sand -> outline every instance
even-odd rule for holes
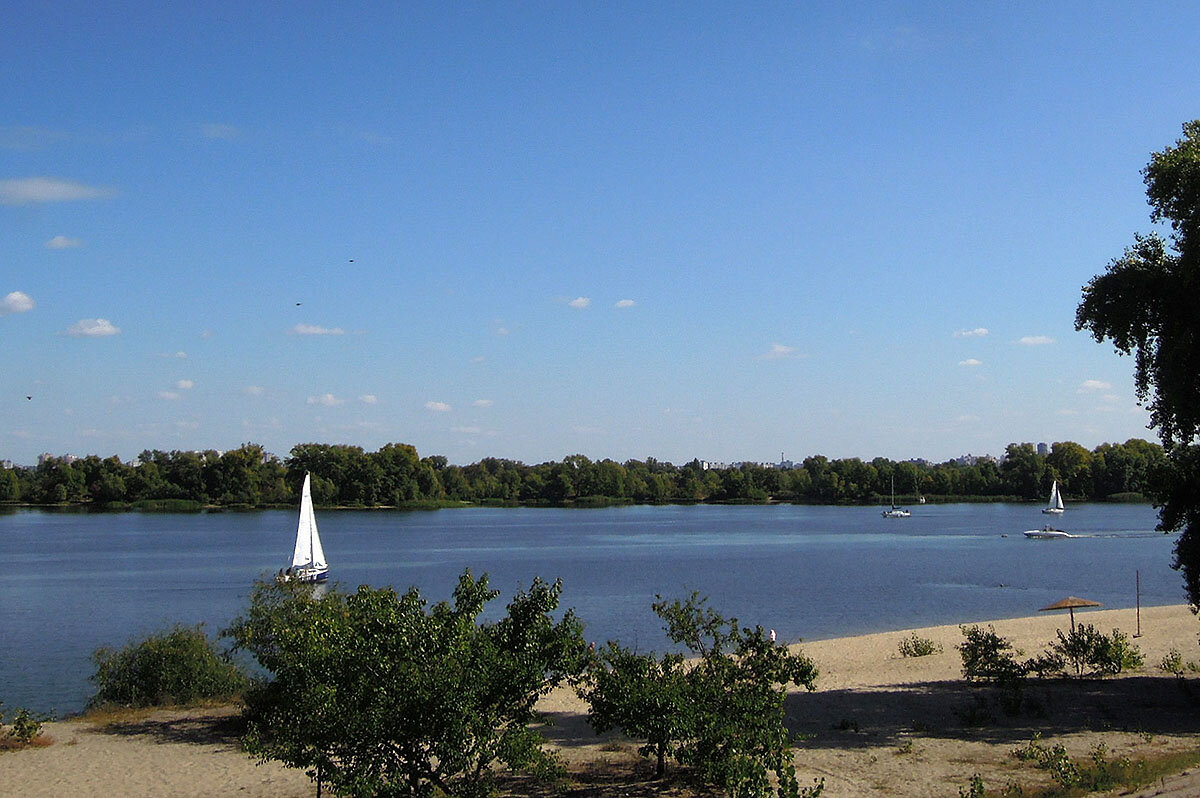
[[[1195,663],[1200,622],[1183,605],[1142,609],[1138,646],[1147,660],[1142,670],[1119,677],[1032,683],[1025,689],[1026,703],[1019,715],[1007,715],[990,689],[968,686],[961,677],[961,660],[954,646],[963,640],[957,624],[915,631],[941,645],[943,652],[920,658],[901,658],[897,647],[913,630],[803,643],[800,647],[820,669],[817,691],[788,695],[788,726],[805,738],[796,745],[795,760],[802,785],[824,777],[827,796],[956,796],[976,772],[993,791],[1010,784],[1049,784],[1048,774],[1010,756],[1039,732],[1047,744],[1062,743],[1073,756],[1084,757],[1100,742],[1115,756],[1150,756],[1200,746],[1196,701],[1200,701],[1200,675],[1190,673],[1181,680],[1157,667],[1171,648]],[[79,719],[48,723],[44,730],[55,742],[49,747],[0,754],[0,795],[41,796],[312,796],[316,791],[303,773],[252,760],[238,749],[234,708],[158,711],[101,728]],[[586,706],[568,689],[549,695],[540,706],[556,721],[546,732],[583,785],[574,794],[601,795],[687,794],[678,784],[653,782],[633,743],[611,734],[599,740],[586,725]],[[990,622],[1028,656],[1042,651],[1070,621],[1066,613],[1045,613],[1034,617]],[[1076,621],[1136,633],[1134,610],[1093,610],[1076,612]],[[1200,796],[1200,773],[1186,773],[1163,780],[1136,795]]]

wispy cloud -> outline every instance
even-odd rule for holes
[[[327,393],[322,395],[309,397],[307,399],[307,404],[314,405],[319,405],[329,407],[337,406],[343,404],[346,400],[335,397],[332,393]]]
[[[989,331],[987,328],[980,327],[972,329],[964,329],[956,331],[952,336],[956,338],[975,337],[983,337],[989,335]]]
[[[478,434],[482,432],[481,427],[471,426],[455,426],[450,428],[452,432],[466,434]]]
[[[621,299],[615,303],[614,307],[619,308],[628,308],[633,307],[637,304],[634,300],[630,299]]]
[[[82,247],[84,242],[80,239],[72,238],[62,235],[58,235],[46,242],[45,247],[49,249],[58,250]]]
[[[245,393],[250,396],[262,396],[265,394],[265,390],[262,386],[254,385],[249,385],[244,390]]]
[[[188,357],[187,352],[180,350],[180,351],[164,353],[160,354],[160,357],[166,358],[177,359],[187,359]]]
[[[230,140],[236,138],[240,135],[240,130],[236,127],[228,124],[218,123],[207,123],[202,126],[201,131],[203,137],[209,139]]]
[[[346,331],[342,328],[329,328],[317,325],[297,324],[292,329],[292,334],[297,335],[344,335]]]
[[[424,406],[428,409],[435,412],[448,412],[452,410],[451,405],[438,401],[427,401]]]
[[[176,388],[182,390],[192,390],[195,386],[195,381],[188,379],[181,379],[176,382]]]
[[[4,149],[25,151],[38,150],[49,144],[69,139],[69,135],[63,132],[32,126],[8,126],[0,128],[0,148]]]
[[[180,393],[173,391],[164,390],[157,393],[158,398],[169,401],[179,400],[181,397]]]
[[[74,324],[65,331],[67,335],[78,337],[105,337],[119,334],[122,330],[107,319],[99,318],[82,319]]]
[[[115,196],[116,192],[111,188],[92,186],[69,180],[46,177],[23,178],[0,180],[0,204],[19,205],[99,199]]]
[[[494,401],[490,399],[484,399],[480,398],[482,399],[477,399],[472,402],[472,406],[479,408],[487,408],[493,406]]]
[[[1054,343],[1054,338],[1047,336],[1040,335],[1036,336],[1026,336],[1019,339],[1017,343],[1029,346],[1046,345]]]
[[[1078,390],[1079,393],[1102,391],[1107,391],[1112,389],[1112,383],[1105,381],[1093,379],[1088,379],[1081,383]]]
[[[27,312],[35,307],[36,303],[28,294],[20,291],[13,291],[6,295],[0,302],[0,316]]]
[[[581,296],[567,302],[567,306],[577,309],[586,309],[591,305],[592,299]]]
[[[378,403],[378,397],[373,394],[366,394],[359,396],[359,401],[365,404],[374,405]]]
[[[970,358],[958,362],[958,366],[971,367],[976,367],[982,365],[982,361],[974,358]]]
[[[757,356],[757,359],[764,360],[773,360],[795,358],[803,357],[795,347],[790,346],[778,343],[773,343],[767,352]]]

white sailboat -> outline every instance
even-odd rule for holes
[[[1047,507],[1042,509],[1042,512],[1046,514],[1061,514],[1065,512],[1064,503],[1060,492],[1057,485],[1057,480],[1054,480]]]
[[[892,489],[892,500],[890,509],[882,512],[883,518],[899,518],[911,516],[911,512],[904,508],[897,506],[895,502],[894,481],[894,476],[891,483]]]
[[[311,497],[311,476],[306,474],[303,485],[295,545],[291,566],[280,575],[283,579],[311,583],[322,582],[329,579],[329,571],[319,534]]]

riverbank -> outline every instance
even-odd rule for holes
[[[1088,761],[1097,744],[1104,744],[1110,758],[1160,759],[1172,753],[1195,751],[1200,744],[1195,702],[1200,693],[1200,676],[1188,670],[1179,678],[1158,668],[1169,651],[1179,651],[1184,662],[1200,660],[1197,639],[1200,625],[1185,605],[1142,608],[1140,637],[1134,640],[1146,662],[1137,672],[1103,679],[1031,681],[1025,692],[1027,707],[1015,715],[1007,714],[986,688],[971,687],[961,677],[961,661],[955,646],[963,640],[958,624],[810,642],[799,646],[819,667],[818,691],[789,694],[786,721],[797,738],[795,759],[802,785],[824,778],[827,796],[956,796],[976,773],[992,791],[1014,783],[1029,788],[1051,783],[1048,773],[1010,755],[1039,733],[1045,746],[1062,744],[1074,759]],[[46,723],[45,733],[55,739],[51,747],[0,754],[0,781],[11,794],[27,796],[221,796],[301,798],[315,793],[304,774],[272,764],[259,765],[240,751],[235,708],[151,711],[98,726],[83,719]],[[586,723],[586,707],[570,690],[562,689],[545,698],[540,707],[556,722],[544,731],[570,767],[573,781],[567,795],[693,795],[677,782],[654,782],[636,752],[637,744],[612,734],[597,739]],[[1032,657],[1070,623],[1065,614],[1044,615],[991,622],[997,632]],[[1138,623],[1133,609],[1078,612],[1076,621],[1133,634]],[[1200,795],[1200,776],[1171,776],[1138,795]],[[914,634],[942,648],[939,653],[917,658],[900,656],[898,643]]]

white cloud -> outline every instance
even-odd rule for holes
[[[183,350],[170,353],[163,353],[159,356],[165,358],[180,359],[187,359],[188,357],[187,353]]]
[[[622,299],[615,303],[614,307],[619,308],[629,308],[635,306],[636,302],[631,299]]]
[[[589,307],[591,303],[591,298],[581,296],[567,302],[567,306],[577,309],[584,309]]]
[[[164,390],[157,393],[158,398],[171,401],[178,400],[182,397],[178,392]]]
[[[473,426],[457,426],[451,427],[451,431],[454,432],[466,434],[479,434],[483,431],[481,428]]]
[[[46,177],[25,178],[0,180],[0,204],[11,205],[21,205],[56,202],[100,199],[114,196],[116,192],[109,188],[90,186],[73,181]]]
[[[952,335],[956,338],[967,337],[983,337],[989,335],[989,329],[980,327],[969,330],[965,329],[957,331]]]
[[[359,401],[365,404],[373,405],[378,403],[378,397],[373,394],[366,394],[359,396]]]
[[[299,335],[341,335],[345,334],[344,328],[328,328],[318,325],[296,324],[292,330],[292,334]]]
[[[483,363],[487,359],[482,355],[472,357],[470,362],[475,363]]]
[[[437,401],[427,401],[424,406],[428,409],[435,412],[448,412],[453,409],[449,404]]]
[[[194,388],[195,384],[193,380],[185,379],[177,380],[176,387],[181,390],[189,390]]]
[[[490,399],[478,399],[472,402],[472,406],[480,408],[485,408],[493,406],[494,401]]]
[[[773,343],[769,351],[758,356],[758,359],[767,360],[772,360],[801,357],[796,348],[778,343]]]
[[[1081,393],[1085,392],[1104,391],[1112,389],[1112,384],[1101,380],[1089,379],[1081,383],[1078,390]]]
[[[329,407],[337,406],[343,404],[345,400],[336,397],[330,393],[326,394],[307,398],[307,404],[314,404]]]
[[[243,390],[247,395],[254,396],[262,396],[265,394],[265,390],[262,386],[254,385],[249,385]]]
[[[974,358],[970,358],[958,362],[958,366],[972,367],[976,367],[982,365],[982,361]]]
[[[215,139],[228,140],[236,138],[240,133],[239,129],[231,125],[219,123],[207,123],[202,126],[201,131],[204,138],[211,139]]]
[[[118,334],[122,331],[106,319],[95,318],[93,319],[82,319],[67,329],[66,334],[78,337],[104,337]]]
[[[496,327],[496,334],[502,336],[506,336],[510,334],[510,330],[506,327],[502,326]]]
[[[970,414],[964,414],[956,417],[956,421],[963,423],[972,423],[980,421],[980,417],[976,415]]]
[[[1019,339],[1018,343],[1031,346],[1052,344],[1055,340],[1051,337],[1038,335],[1040,336],[1026,336]]]
[[[82,239],[72,238],[62,235],[58,235],[46,242],[45,247],[49,249],[61,250],[62,249],[77,248],[83,246]]]
[[[26,312],[34,308],[36,304],[32,297],[20,291],[13,291],[6,295],[0,302],[0,316]]]

